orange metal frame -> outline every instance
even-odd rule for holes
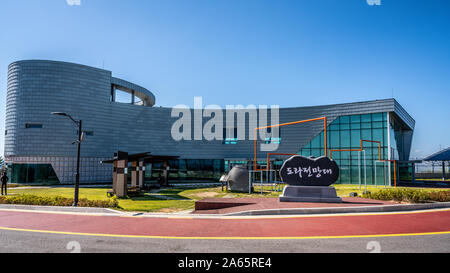
[[[379,147],[379,161],[382,162],[393,162],[394,166],[394,175],[395,187],[397,187],[397,182],[396,165],[396,161],[394,160],[382,160],[381,157],[381,142],[379,141],[365,140],[361,140],[361,148],[359,149],[330,149],[329,153],[329,157],[331,160],[332,156],[332,152],[339,151],[363,151],[363,142],[378,143]]]
[[[266,169],[258,169],[257,166],[257,148],[258,134],[258,130],[266,129],[270,128],[287,126],[292,125],[310,122],[323,120],[324,121],[324,125],[325,147],[325,155],[326,157],[328,153],[327,142],[327,117],[323,117],[319,118],[311,119],[299,121],[287,123],[275,125],[262,127],[258,128],[255,128],[254,154],[255,155],[254,160],[254,170],[257,171],[268,171],[270,170],[269,161],[270,155],[297,155],[295,154],[285,154],[269,153],[267,156],[267,164]]]

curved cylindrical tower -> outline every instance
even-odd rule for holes
[[[151,92],[144,88],[130,82],[112,77],[110,71],[72,63],[40,60],[28,60],[11,63],[8,68],[8,80],[6,106],[5,141],[5,157],[8,163],[15,163],[16,168],[11,171],[23,173],[26,164],[28,175],[21,175],[20,181],[36,180],[36,177],[57,176],[60,183],[72,182],[76,156],[76,145],[71,144],[77,137],[77,128],[70,120],[52,115],[51,112],[64,112],[70,114],[73,118],[83,120],[83,129],[86,133],[87,139],[82,146],[82,170],[85,174],[80,180],[85,181],[110,181],[111,167],[106,165],[100,165],[100,160],[110,158],[117,146],[117,139],[111,132],[118,127],[113,125],[117,121],[116,112],[113,106],[117,90],[129,95],[135,105],[122,105],[117,107],[149,108],[155,104],[155,97]],[[30,165],[34,165],[31,175],[29,171]]]

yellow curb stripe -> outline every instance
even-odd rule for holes
[[[318,239],[333,239],[356,238],[366,238],[389,237],[423,236],[432,235],[437,235],[450,234],[450,231],[439,232],[417,233],[391,234],[362,235],[333,236],[317,236],[295,237],[188,237],[166,236],[156,236],[134,235],[103,234],[87,233],[66,232],[58,231],[37,230],[27,229],[14,228],[0,227],[0,230],[28,232],[53,234],[64,235],[90,236],[101,237],[129,238],[154,239],[167,239],[190,240],[295,240]]]

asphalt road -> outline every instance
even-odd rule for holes
[[[303,253],[366,253],[374,251],[389,253],[395,252],[402,253],[450,252],[450,209],[390,213],[317,215],[308,215],[284,217],[238,217],[234,218],[222,217],[204,218],[192,216],[176,216],[155,217],[105,216],[82,213],[72,213],[16,210],[3,208],[0,212],[0,252],[7,253],[67,253],[72,251],[86,253],[140,253]]]
[[[174,239],[126,238],[64,235],[16,231],[8,231],[0,230],[0,253],[70,253],[75,250],[84,253],[250,253],[367,253],[378,250],[382,253],[450,253],[450,234],[437,235],[363,238],[323,239],[271,240],[196,240]]]
[[[80,215],[23,211],[3,210],[0,214],[0,230],[29,231],[38,231],[57,234],[62,231],[67,235],[104,235],[159,239],[285,239],[324,238],[373,236],[408,234],[422,235],[433,233],[448,234],[450,230],[450,210],[439,210],[416,212],[362,214],[308,215],[284,218],[258,217],[223,218],[203,219],[188,217],[132,217]]]

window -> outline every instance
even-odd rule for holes
[[[340,117],[340,123],[343,124],[348,124],[350,121],[350,117],[348,116],[344,116]]]
[[[43,128],[43,124],[31,123],[27,123],[25,127],[28,129],[39,129]]]
[[[115,92],[114,101],[120,103],[124,103],[131,104],[132,102],[132,94],[131,94],[127,92],[121,91],[123,90],[116,89]]]
[[[361,138],[361,131],[359,130],[352,130],[351,133],[351,147],[355,149],[360,148]]]
[[[229,145],[233,145],[237,144],[238,140],[237,136],[238,134],[237,128],[224,128],[223,131],[223,140],[224,138],[223,144]]]
[[[348,124],[342,124],[341,122],[340,129],[341,130],[349,130],[350,129],[350,125]]]
[[[383,113],[374,113],[376,114],[372,114],[372,121],[377,122],[382,122],[383,120]]]
[[[278,128],[278,137],[269,137],[265,139],[265,144],[281,144],[281,139],[282,141],[281,134],[281,128]],[[268,128],[267,131],[267,133],[272,134],[272,128]]]
[[[359,115],[354,115],[350,117],[351,121],[351,123],[360,123],[361,121],[361,116]]]
[[[11,183],[59,183],[58,178],[51,164],[13,164],[9,166],[8,172],[10,179]]]
[[[311,142],[311,148],[321,148],[321,139],[319,137],[315,137]]]
[[[345,148],[344,149],[352,147],[350,145],[350,131],[348,130],[343,130],[341,131],[340,132],[340,142],[341,148]]]
[[[330,148],[339,149],[340,147],[340,136],[339,131],[331,131],[330,134]]]
[[[118,86],[112,85],[111,88],[111,101],[114,102],[128,104],[138,105],[142,106],[146,103],[134,93],[137,93],[133,90],[129,90],[123,89],[122,88]]]
[[[134,104],[137,105],[142,105],[140,106],[144,105],[144,103],[139,97],[135,96],[134,97]]]
[[[224,171],[225,165],[224,160],[194,159],[183,159],[179,160],[172,160],[168,162],[170,168],[169,173],[169,177],[178,179],[183,180],[201,180],[205,179],[210,180],[212,179],[217,180],[220,178]],[[146,179],[151,180],[156,179],[162,175],[163,169],[163,163],[154,163],[149,166],[147,166],[149,173],[146,172]]]
[[[366,140],[372,140],[372,130],[368,129],[364,129],[362,130],[361,131],[361,139]],[[364,142],[363,145],[363,147],[371,147],[372,145],[372,143],[368,142]]]
[[[365,114],[367,115],[362,115],[361,118],[361,122],[369,122],[373,121],[371,119],[371,114]]]

